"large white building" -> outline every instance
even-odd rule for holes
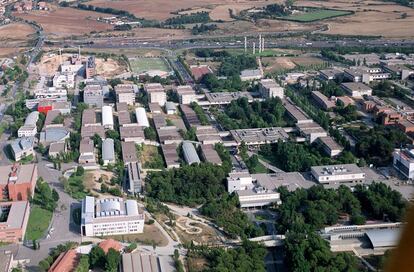
[[[112,108],[111,106],[103,106],[102,109],[102,124],[105,129],[112,129],[114,128],[114,124]]]
[[[197,101],[197,97],[195,92],[193,88],[189,85],[184,85],[186,86],[177,86],[176,91],[179,97],[179,100],[180,104],[189,104]]]
[[[318,182],[323,185],[336,185],[344,183],[347,184],[356,184],[361,183],[365,181],[365,172],[360,169],[356,164],[342,164],[338,165],[315,166],[311,167],[311,174],[314,179]]]
[[[264,98],[278,97],[281,99],[285,98],[284,97],[284,89],[280,85],[276,83],[274,79],[262,79],[259,84],[259,91]]]
[[[414,177],[414,151],[412,148],[411,150],[407,149],[399,149],[394,151],[393,156],[393,164],[394,168],[402,174],[408,179],[413,179]]]
[[[144,229],[144,219],[145,217],[143,211],[139,211],[138,203],[134,200],[124,200],[121,198],[114,198],[96,199],[90,196],[86,196],[84,200],[82,200],[81,221],[81,235],[90,237],[127,234],[142,233]]]
[[[164,106],[167,100],[167,97],[166,92],[162,85],[159,83],[147,83],[149,84],[145,84],[144,88],[148,95],[149,101],[149,103],[157,103],[161,106]]]
[[[133,84],[119,84],[115,86],[115,88],[116,98],[118,103],[126,103],[129,105],[134,105],[135,103],[135,95],[137,91],[137,86]]]
[[[53,77],[53,87],[58,88],[74,88],[75,84],[75,74],[70,72],[64,73],[56,72],[54,76]]]
[[[150,127],[149,122],[147,117],[145,108],[141,107],[137,107],[135,110],[136,118],[138,125],[138,126],[145,127]]]

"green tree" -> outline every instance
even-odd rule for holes
[[[78,166],[76,170],[76,171],[75,175],[78,176],[83,176],[84,174],[84,168],[82,166]]]
[[[102,248],[98,246],[94,246],[91,250],[89,254],[89,263],[91,268],[100,268],[104,269],[105,268],[106,260],[105,253]]]
[[[105,271],[108,272],[116,272],[118,271],[118,267],[120,260],[120,253],[114,249],[112,248],[110,248],[106,256],[106,260]]]

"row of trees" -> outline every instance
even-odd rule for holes
[[[197,102],[192,102],[191,104],[191,108],[193,109],[197,116],[197,117],[202,125],[209,125],[210,123],[204,111],[201,106],[196,103]]]
[[[228,130],[233,129],[258,128],[264,127],[283,126],[287,123],[284,120],[285,109],[282,104],[281,100],[278,98],[271,98],[261,102],[255,101],[253,103],[249,103],[247,98],[241,98],[231,102],[229,106],[222,112],[217,113],[217,119],[223,127]]]
[[[51,189],[48,183],[43,180],[44,179],[40,177],[37,181],[35,191],[35,195],[33,198],[32,202],[37,205],[43,208],[52,212],[56,209],[58,200],[59,200],[59,195],[55,189]]]
[[[198,24],[192,27],[191,32],[193,35],[197,35],[212,31],[217,30],[218,28],[216,24],[202,24],[198,25]]]
[[[239,55],[231,55],[230,57],[224,58],[221,64],[218,69],[218,74],[222,76],[239,76],[241,71],[247,69],[252,69],[257,68],[256,58],[252,55],[241,54]]]
[[[193,13],[170,18],[166,19],[164,23],[166,25],[177,25],[188,24],[203,23],[207,23],[211,20],[208,12],[196,12],[198,13]]]

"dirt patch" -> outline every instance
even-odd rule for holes
[[[27,48],[22,47],[18,48],[2,47],[0,47],[0,57],[8,57],[16,55],[25,50]]]
[[[168,240],[161,231],[158,227],[153,224],[151,225],[146,225],[148,224],[144,225],[144,232],[139,234],[120,235],[116,235],[107,237],[105,238],[111,238],[120,241],[127,242],[131,243],[134,242],[146,245],[154,245],[158,246],[163,247],[168,245]]]
[[[105,77],[112,77],[123,73],[128,72],[128,70],[126,66],[121,64],[119,61],[109,58],[106,60],[98,58],[96,58],[96,68],[97,74],[102,76]]]
[[[101,184],[103,184],[98,182],[98,181],[101,176],[104,184],[105,182],[108,186],[110,182],[110,180],[113,176],[113,173],[108,171],[100,170],[96,170],[92,171],[89,171],[85,173],[84,183],[85,187],[85,189],[99,193],[101,189]]]
[[[77,36],[85,34],[88,34],[93,31],[99,32],[114,29],[111,25],[96,21],[96,18],[108,16],[104,14],[91,11],[85,11],[77,9],[60,7],[56,7],[50,11],[31,11],[27,13],[14,13],[15,16],[28,20],[35,21],[41,25],[49,38],[57,38],[74,35]]]
[[[303,66],[307,66],[312,65],[322,64],[324,62],[320,59],[315,57],[294,57],[290,59],[292,60],[291,61],[297,65]]]
[[[0,42],[10,41],[14,41],[18,40],[19,41],[24,40],[26,41],[29,37],[31,35],[35,33],[34,29],[27,24],[19,23],[12,23],[6,25],[0,26]]]
[[[192,241],[196,243],[203,244],[215,244],[221,242],[215,230],[209,226],[202,224],[198,222],[185,217],[178,217],[176,221],[176,225],[174,228],[175,232],[179,235],[180,239],[183,243],[189,243]]]
[[[267,57],[262,59],[262,63],[264,66],[266,71],[277,71],[281,70],[292,69],[296,67],[296,65],[290,58],[286,57]]]

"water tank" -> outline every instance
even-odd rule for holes
[[[146,127],[150,127],[149,122],[147,117],[145,108],[141,107],[137,107],[135,110],[138,126]]]

